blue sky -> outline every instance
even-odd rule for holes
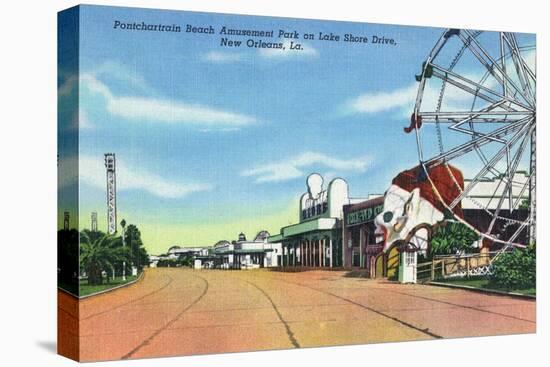
[[[408,124],[417,86],[413,75],[420,73],[422,63],[443,29],[293,19],[84,6],[81,13],[80,74],[80,172],[81,222],[88,226],[90,210],[98,211],[101,227],[105,226],[105,201],[103,152],[116,152],[118,165],[119,216],[146,229],[145,242],[155,253],[171,245],[209,245],[220,237],[232,240],[243,228],[236,228],[228,233],[229,223],[252,223],[244,229],[253,231],[262,229],[262,217],[269,231],[297,220],[297,199],[305,189],[305,178],[312,171],[329,177],[341,176],[348,181],[352,198],[385,191],[396,172],[414,165],[418,161],[414,134],[405,135],[402,128]],[[272,51],[243,47],[233,49],[220,47],[220,35],[112,30],[115,20],[135,22],[206,26],[252,29],[296,30],[300,33],[325,33],[384,36],[396,40],[396,46],[310,40],[303,41],[304,51]],[[70,82],[70,76],[60,73],[62,87]],[[177,231],[186,226],[206,233],[194,235],[192,230]],[[71,126],[72,116],[62,116],[62,123]]]

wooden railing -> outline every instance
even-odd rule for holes
[[[479,276],[491,274],[491,264],[492,258],[498,253],[492,252],[488,253],[466,254],[454,256],[436,256],[430,261],[417,264],[417,279],[420,281],[434,280],[438,278],[453,277],[462,277]]]

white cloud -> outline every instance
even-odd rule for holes
[[[287,59],[291,57],[306,56],[313,57],[318,55],[318,51],[311,46],[302,42],[299,42],[303,49],[301,50],[290,50],[291,40],[284,40],[283,45],[284,49],[270,48],[263,48],[258,51],[259,55],[264,58],[271,59]]]
[[[364,93],[348,101],[345,105],[347,112],[371,114],[393,110],[402,110],[404,116],[410,116],[414,108],[418,91],[419,83],[415,82],[409,85],[389,91]],[[473,95],[451,84],[447,84],[442,105],[442,110],[470,110],[472,106],[471,104],[474,99]],[[425,86],[422,98],[422,106],[428,108],[435,108],[437,102],[439,98],[441,87],[441,83],[440,79],[433,77]],[[480,64],[480,69],[477,73],[473,72],[469,73],[462,73],[465,78],[477,82],[481,80],[486,71]],[[488,88],[500,92],[499,88],[501,88],[496,79],[491,76],[485,80],[483,85]],[[523,55],[527,63],[533,70],[535,63],[535,51],[529,51]],[[515,70],[512,63],[512,59],[507,61],[511,64],[507,66],[507,70]],[[513,80],[519,85],[515,72],[510,72]],[[488,102],[478,99],[477,108],[482,103],[488,105]]]
[[[151,90],[151,88],[143,77],[136,72],[135,67],[133,70],[127,66],[121,64],[117,62],[107,61],[95,68],[92,74],[96,77],[106,76],[112,78],[125,82],[127,84],[131,85],[133,89],[137,88],[146,91]]]
[[[117,157],[117,190],[139,190],[147,192],[155,196],[163,198],[181,198],[192,193],[212,190],[212,185],[201,183],[185,183],[169,181],[156,174],[139,169],[128,164]],[[104,156],[97,156],[81,155],[78,164],[78,169],[80,180],[82,183],[105,190],[105,177]],[[74,177],[67,176],[66,183],[74,182]],[[67,161],[72,162],[73,168],[76,163],[76,158],[72,158]]]
[[[94,128],[94,125],[90,121],[87,114],[82,110],[72,113],[72,117],[66,122],[67,124],[64,128],[71,131],[86,130],[90,130]],[[61,123],[64,121],[60,121],[60,125]]]
[[[119,97],[109,102],[108,109],[113,114],[129,119],[145,119],[171,123],[197,123],[218,126],[239,126],[248,125],[256,122],[255,118],[245,115],[211,108],[199,105],[192,105],[170,100],[146,98],[140,97]]]
[[[242,56],[240,54],[215,51],[211,51],[204,55],[204,59],[211,62],[216,63],[227,63],[238,62],[242,60]]]
[[[364,113],[374,113],[386,111],[393,109],[402,107],[413,104],[416,94],[418,88],[418,84],[413,84],[413,85],[388,92],[365,93],[351,100],[348,104],[353,112]]]
[[[365,157],[347,160],[334,158],[318,152],[306,152],[299,155],[283,161],[270,163],[241,172],[241,176],[250,177],[255,177],[255,182],[259,183],[266,182],[275,182],[284,181],[304,176],[304,168],[315,166],[320,166],[328,168],[334,171],[343,172],[341,171],[354,172],[364,172],[372,161],[369,157]],[[331,175],[336,175],[332,171]]]
[[[178,123],[196,125],[206,125],[212,127],[243,126],[252,124],[258,121],[251,116],[218,109],[198,104],[190,104],[180,101],[160,98],[129,96],[118,96],[113,93],[110,88],[91,74],[82,74],[81,79],[82,84],[92,92],[102,95],[107,100],[107,110],[114,115],[131,120],[144,120],[168,123]]]
[[[80,112],[79,110],[78,127],[82,130],[90,130],[94,128],[94,126],[90,121],[88,116],[82,109]]]
[[[408,86],[400,88],[387,92],[383,92],[365,93],[347,102],[348,110],[354,113],[363,113],[370,114],[395,110],[401,110],[404,116],[409,116],[413,111],[418,91],[419,83],[414,83]],[[452,85],[447,85],[442,106],[442,110],[459,110],[470,109],[473,98],[472,94],[464,91]],[[422,97],[422,107],[435,108],[440,92],[440,84],[435,84],[426,83]]]
[[[227,127],[229,128],[224,128],[208,129],[210,128],[200,129],[199,131],[204,133],[217,132],[233,132],[240,131],[240,128],[236,127]]]

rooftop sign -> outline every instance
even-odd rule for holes
[[[362,209],[348,213],[347,216],[346,221],[348,225],[353,225],[370,221],[374,220],[375,217],[383,211],[383,203],[375,206]]]

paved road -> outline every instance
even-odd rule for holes
[[[81,360],[104,360],[289,348],[431,339],[535,332],[535,301],[488,295],[460,290],[419,285],[401,285],[383,281],[344,277],[346,272],[314,271],[298,273],[283,273],[264,270],[236,271],[173,269],[149,269],[141,281],[132,286],[80,301],[80,336]]]

